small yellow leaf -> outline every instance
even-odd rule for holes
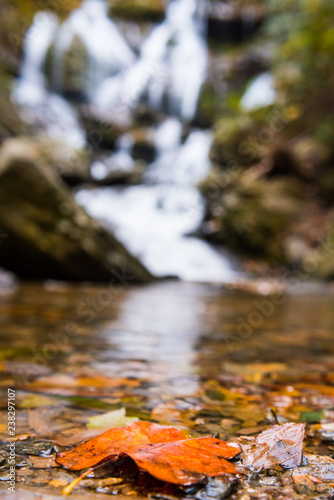
[[[119,427],[124,427],[134,422],[138,421],[138,418],[134,417],[127,417],[125,408],[120,409],[99,415],[90,418],[87,424],[87,428],[110,428],[108,429]]]

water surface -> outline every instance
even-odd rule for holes
[[[118,288],[48,284],[23,284],[12,294],[0,294],[0,324],[3,407],[1,414],[1,439],[6,440],[6,399],[8,387],[16,389],[17,415],[17,435],[27,435],[17,446],[40,440],[67,446],[88,437],[86,425],[91,416],[124,407],[128,415],[187,428],[195,435],[205,435],[219,431],[223,438],[232,439],[241,434],[252,434],[274,423],[272,408],[276,411],[279,421],[306,421],[312,434],[315,421],[333,421],[334,395],[334,344],[332,340],[334,324],[333,295],[328,293],[261,296],[225,290],[221,286],[176,282],[155,283],[141,288],[128,285]],[[19,455],[17,473],[18,487],[51,495],[60,494],[61,488],[53,480],[70,480],[71,473],[46,465],[47,458],[27,456],[24,451]],[[334,450],[331,443],[309,440],[308,449],[330,455]],[[97,494],[83,485],[79,490],[80,495]],[[130,493],[123,485],[120,494]],[[1,479],[7,478],[3,468]]]

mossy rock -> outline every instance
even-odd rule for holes
[[[330,170],[323,173],[318,177],[317,182],[318,187],[320,196],[325,202],[331,206],[334,206],[334,170]]]
[[[223,2],[220,0],[209,0],[206,5],[206,9],[208,20],[208,34],[210,38],[216,42],[223,43],[239,43],[252,37],[262,25],[264,18],[266,9],[264,0],[232,0],[228,2]]]
[[[203,127],[208,127],[212,125],[217,119],[221,111],[221,100],[213,87],[209,82],[205,82],[202,86],[198,99],[196,115],[194,120],[194,124]]]
[[[328,229],[318,246],[306,257],[301,268],[314,279],[320,279],[329,281],[334,279],[334,230],[332,229],[334,225],[334,212],[332,209],[327,216],[327,223]]]
[[[329,180],[329,193],[331,190],[330,175],[326,180],[326,177],[321,177],[321,173],[325,171],[327,167],[330,167],[331,163],[331,149],[312,137],[305,135],[301,135],[289,142],[289,147],[294,158],[296,174],[305,179],[313,179],[324,187],[324,192],[326,192],[326,186],[324,186],[324,181]]]
[[[133,21],[144,20],[159,21],[163,19],[165,14],[164,4],[163,0],[109,0],[111,16]]]
[[[31,127],[24,123],[20,116],[20,112],[17,106],[11,101],[10,96],[10,91],[6,88],[0,86],[0,143],[6,139],[18,135],[27,134],[31,131]]]
[[[233,252],[264,258],[271,262],[282,263],[286,261],[284,253],[284,240],[289,225],[300,212],[303,205],[302,187],[296,179],[266,179],[262,178],[251,181],[247,180],[247,172],[241,174],[235,171],[228,183],[224,177],[221,182],[222,189],[218,188],[214,192],[214,184],[219,177],[206,183],[202,189],[208,200],[208,209],[207,220],[211,228],[210,239],[216,242],[222,243]]]
[[[21,137],[19,143],[34,147],[38,153],[39,157],[46,163],[53,168],[56,173],[71,186],[89,181],[91,179],[90,174],[90,166],[92,158],[91,150],[85,149],[74,149],[66,143],[59,140],[51,139],[48,135],[40,134],[30,138]]]
[[[252,137],[256,138],[256,134],[260,128],[260,123],[255,122],[247,115],[240,114],[232,117],[227,117],[219,121],[216,126],[212,145],[210,153],[210,157],[212,161],[223,166],[228,166],[232,162],[236,162],[241,165],[248,166],[258,162],[263,158],[260,150],[261,144],[255,140],[251,141]]]
[[[39,0],[15,0],[15,2],[8,0],[3,0],[0,4],[0,59],[10,71],[18,71],[23,49],[25,35],[32,23],[35,14],[39,11],[46,10],[55,14],[62,19],[66,18],[72,10],[80,6],[82,0],[66,0],[65,2],[56,0],[46,0],[44,3]]]
[[[88,63],[89,65],[87,50],[80,38],[76,36],[73,39],[71,44],[65,54],[62,66],[62,77],[61,81],[57,81],[57,73],[60,69],[55,66],[55,42],[50,46],[46,56],[45,69],[50,88],[61,94],[65,97],[73,101],[83,102],[88,100],[87,90],[88,86],[87,76],[88,74]]]
[[[154,133],[152,128],[141,127],[130,131],[134,141],[132,151],[132,157],[136,160],[142,160],[148,163],[153,162],[156,158],[157,151],[156,150]]]
[[[121,113],[108,113],[104,114],[85,105],[83,105],[78,108],[82,125],[86,131],[86,136],[88,141],[94,150],[100,148],[113,149],[118,138],[131,128],[131,116],[128,108],[122,108]]]
[[[41,159],[37,148],[14,138],[5,142],[0,151],[0,233],[6,236],[0,246],[0,265],[24,278],[35,279],[85,280],[101,282],[110,281],[148,282],[152,279],[150,273],[107,231],[96,221],[89,216],[75,201],[72,195],[51,167]]]

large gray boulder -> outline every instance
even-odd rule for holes
[[[104,281],[115,280],[132,282],[146,282],[152,279],[150,273],[108,232],[96,221],[89,216],[75,201],[71,193],[52,168],[41,157],[37,147],[19,139],[8,139],[0,149],[0,233],[2,237],[0,244],[0,266],[14,272],[21,277],[32,279],[47,279]]]

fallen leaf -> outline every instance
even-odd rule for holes
[[[24,398],[19,405],[20,408],[37,408],[45,406],[56,406],[60,403],[54,399],[41,395],[32,393],[24,397]]]
[[[33,409],[29,409],[28,412],[28,419],[29,427],[35,431],[38,435],[43,435],[44,437],[50,434],[50,429],[49,425],[45,422],[45,419],[42,411],[41,410]]]
[[[56,487],[54,488],[63,487],[65,486],[69,483],[65,480],[61,479],[54,479],[49,482],[49,486]]]
[[[172,427],[166,427],[146,422],[140,421],[123,428],[112,429],[93,439],[80,445],[73,450],[61,453],[57,456],[57,462],[66,468],[74,470],[80,470],[90,468],[110,460],[115,461],[122,455],[127,455],[134,460],[138,467],[148,472],[159,480],[182,485],[190,485],[200,483],[208,477],[222,476],[229,473],[233,474],[237,472],[234,466],[225,459],[233,458],[242,451],[238,444],[226,442],[211,437],[192,439],[185,439],[183,432]]]
[[[166,427],[143,421],[138,421],[126,427],[112,429],[80,445],[68,452],[60,453],[57,457],[57,462],[69,469],[76,470],[80,470],[92,467],[113,458],[118,458],[120,454],[125,453],[130,449],[140,446],[177,441],[185,438],[184,434],[180,430],[170,427]]]
[[[272,377],[278,373],[287,370],[287,365],[282,363],[252,363],[244,364],[238,363],[226,362],[223,366],[226,371],[230,373],[238,375],[250,382],[260,382],[265,376],[269,375]]]
[[[237,472],[234,466],[224,458],[230,459],[235,457],[241,451],[239,446],[233,443],[225,442],[215,438],[205,438],[189,439],[169,444],[161,444],[129,451],[128,454],[136,463],[141,468],[160,480],[176,484],[187,485],[197,484],[202,482],[208,477],[216,477],[228,474],[234,474]]]
[[[309,423],[318,422],[325,419],[325,415],[323,411],[321,409],[320,411],[316,411],[312,412],[308,411],[307,412],[303,411],[300,413],[300,418],[298,419],[302,422]]]
[[[275,425],[259,434],[256,438],[248,437],[241,438],[239,442],[241,443],[243,452],[242,459],[242,463],[246,466],[256,469],[265,468],[270,468],[276,465],[281,465],[286,468],[291,468],[299,466],[302,460],[303,444],[305,433],[305,423],[286,423],[281,425]]]
[[[41,377],[37,380],[29,383],[27,387],[33,391],[37,391],[41,390],[50,394],[59,394],[60,388],[62,395],[76,395],[87,396],[91,395],[93,390],[95,394],[106,393],[110,394],[111,389],[115,390],[121,387],[134,388],[140,386],[140,381],[132,379],[117,377],[119,378],[113,378],[102,375],[98,375],[93,377],[83,376],[74,376],[62,374],[63,375],[57,374],[58,375],[53,375]]]
[[[134,422],[138,421],[138,418],[134,417],[127,417],[125,408],[120,408],[120,409],[92,417],[88,421],[87,428],[100,428],[104,427],[109,429],[118,427],[119,428],[124,427]]]

